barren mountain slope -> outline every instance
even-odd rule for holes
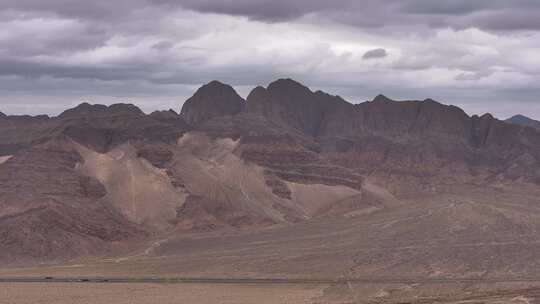
[[[0,166],[0,243],[2,247],[0,254],[0,261],[49,261],[94,254],[106,251],[113,243],[143,236],[144,232],[121,216],[118,211],[102,199],[107,194],[106,190],[98,180],[78,173],[76,168],[82,157],[65,142],[56,141],[19,152]]]
[[[0,223],[3,227],[0,242],[4,246],[0,258],[4,261],[46,261],[59,260],[80,256],[106,253],[112,245],[143,239],[151,233],[146,226],[125,216],[124,210],[116,206],[126,203],[123,196],[114,192],[114,187],[110,187],[106,174],[93,174],[92,167],[110,171],[109,163],[95,164],[100,157],[107,160],[107,155],[101,155],[114,147],[121,149],[121,144],[132,140],[147,144],[174,140],[185,131],[186,125],[177,117],[179,122],[165,123],[154,116],[146,116],[135,107],[127,105],[116,105],[109,107],[83,104],[77,108],[70,110],[55,118],[41,117],[18,117],[8,116],[0,119],[1,132],[2,162],[0,166],[0,215]],[[149,213],[160,213],[160,206],[156,205]],[[151,175],[144,171],[138,179],[144,179]],[[112,170],[120,176],[122,171]],[[135,155],[134,162],[141,163]]]
[[[240,140],[214,139],[200,132],[185,132],[191,128],[175,112],[157,112],[147,116],[131,105],[96,106],[83,104],[55,118],[40,118],[26,117],[28,126],[18,117],[7,117],[3,123],[9,127],[4,135],[5,142],[11,142],[15,148],[4,151],[0,171],[3,175],[1,199],[7,213],[1,220],[7,227],[1,240],[6,246],[2,258],[8,261],[33,259],[54,260],[103,253],[110,243],[134,240],[150,235],[173,231],[206,231],[220,229],[245,229],[265,227],[278,223],[292,223],[320,215],[333,204],[354,197],[361,198],[360,191],[347,188],[342,191],[328,189],[332,195],[323,195],[328,191],[313,183],[304,186],[284,181],[264,168],[241,158],[242,152]],[[19,231],[44,229],[44,233],[34,233],[31,237],[40,237],[39,250],[30,249],[37,243]],[[301,193],[318,193],[322,193],[316,205],[309,203],[312,197]],[[34,213],[43,210],[55,209],[41,220]],[[343,213],[355,208],[354,204],[340,209]],[[20,136],[19,132],[29,132],[31,140]],[[75,207],[84,203],[96,208]],[[120,225],[125,232],[120,233],[115,225]],[[286,191],[286,199],[280,192],[276,188]],[[59,229],[59,232],[49,233],[50,229]]]
[[[463,273],[473,273],[482,264],[464,262],[475,255],[466,244],[487,241],[484,254],[494,255],[502,267],[491,271],[527,272],[506,250],[498,251],[498,243],[507,246],[508,239],[524,239],[524,250],[530,250],[535,242],[537,211],[534,198],[540,179],[540,133],[532,129],[502,122],[489,115],[468,117],[461,109],[430,100],[397,102],[380,95],[370,102],[353,105],[338,97],[316,92],[290,79],[281,79],[264,88],[257,87],[245,101],[229,86],[216,82],[203,86],[185,104],[181,115],[168,111],[145,114],[133,105],[122,104],[107,106],[83,104],[54,118],[0,116],[0,223],[3,227],[0,242],[5,248],[0,258],[7,261],[33,259],[53,260],[104,253],[113,244],[125,244],[148,237],[176,237],[193,232],[241,232],[248,233],[277,226],[303,239],[302,232],[311,234],[312,256],[299,264],[298,271],[319,259],[336,270],[346,264],[351,273],[384,273],[398,271],[430,275],[455,269]],[[352,223],[359,227],[378,218],[388,223],[354,232],[356,228],[336,228],[335,238],[314,235],[332,227],[303,230],[301,222]],[[330,262],[325,248],[333,248],[348,256],[348,263]],[[382,249],[354,256],[356,249],[363,244],[376,244]],[[445,243],[462,253],[449,257]],[[405,255],[411,259],[403,260],[402,250],[413,250]],[[436,247],[414,247],[426,242]],[[344,231],[362,235],[355,239]],[[400,249],[395,254],[385,247]],[[509,194],[513,199],[498,199]],[[181,250],[171,255],[186,254]]]
[[[315,142],[314,148],[320,156],[339,166],[353,169],[358,173],[381,179],[396,191],[409,192],[424,192],[441,185],[471,182],[479,184],[490,183],[501,180],[538,183],[540,179],[540,135],[535,130],[505,123],[488,115],[470,117],[457,107],[444,105],[429,99],[422,101],[394,101],[380,95],[372,101],[353,105],[338,97],[312,91],[291,79],[283,79],[270,84],[267,89],[257,87],[247,99],[247,112],[259,114],[271,121],[297,130]]]

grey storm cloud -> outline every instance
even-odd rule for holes
[[[279,76],[295,78],[315,88],[342,95],[354,102],[369,99],[371,93],[388,92],[396,98],[417,98],[434,97],[465,106],[475,104],[470,109],[487,111],[497,98],[527,102],[525,107],[540,114],[540,108],[531,107],[540,83],[540,64],[537,58],[540,51],[540,1],[534,0],[337,0],[92,0],[0,0],[0,111],[9,113],[26,108],[20,104],[39,104],[41,109],[61,109],[70,99],[85,96],[118,96],[143,100],[146,109],[161,108],[175,98],[180,104],[196,86],[214,79],[227,82],[246,92],[252,87],[266,84]],[[168,101],[152,105],[152,99]],[[56,106],[46,107],[56,101]]]
[[[534,0],[437,0],[366,0],[362,1],[352,0],[329,1],[325,0],[180,0],[117,0],[113,1],[105,0],[84,1],[76,0],[3,0],[0,4],[0,10],[15,10],[31,12],[43,12],[84,19],[121,20],[128,17],[131,12],[144,10],[148,8],[166,10],[184,8],[206,13],[224,14],[248,17],[252,19],[273,22],[292,20],[311,14],[323,18],[328,18],[335,22],[360,26],[379,27],[391,25],[418,24],[434,27],[451,27],[460,28],[475,27],[494,30],[540,29],[540,1]]]
[[[435,27],[451,27],[460,28],[475,27],[495,30],[540,29],[540,1],[532,0],[517,0],[513,1],[503,0],[437,0],[367,0],[363,1],[349,0],[334,1],[316,0],[293,1],[283,0],[232,0],[226,1],[198,0],[184,0],[179,2],[186,8],[204,12],[245,16],[256,20],[271,21],[291,20],[310,14],[317,15],[321,18],[329,18],[335,22],[349,24],[364,27],[381,27],[391,25],[420,24]]]
[[[362,57],[364,59],[369,59],[384,58],[388,56],[388,55],[387,51],[383,48],[376,48],[378,49],[373,49],[366,52],[364,54]]]

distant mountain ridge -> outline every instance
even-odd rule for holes
[[[446,175],[449,179],[456,175],[456,168],[463,170],[459,175],[492,179],[508,178],[515,179],[519,177],[540,182],[540,176],[531,165],[538,164],[540,157],[540,134],[499,120],[488,114],[481,116],[468,116],[461,108],[441,104],[433,100],[396,102],[382,95],[378,96],[371,102],[352,104],[339,97],[320,92],[313,92],[303,85],[291,79],[279,79],[266,87],[257,87],[249,95],[242,111],[235,107],[235,115],[223,112],[213,119],[194,125],[195,129],[208,130],[212,129],[216,136],[233,136],[247,139],[247,132],[256,132],[251,128],[245,128],[247,122],[255,119],[278,126],[294,136],[296,142],[308,152],[313,151],[327,160],[331,158],[333,163],[365,174],[389,176],[394,174],[416,178],[425,178]],[[184,104],[182,112],[189,111],[205,112],[200,103]],[[252,150],[250,155],[265,158]],[[266,163],[270,160],[259,159],[259,163]],[[295,149],[297,154],[303,149]]]
[[[291,224],[319,217],[344,216],[370,210],[390,208],[401,198],[435,194],[461,187],[539,186],[540,180],[540,131],[497,120],[491,115],[469,116],[461,109],[428,99],[421,101],[394,101],[381,94],[368,103],[352,104],[340,97],[311,89],[291,79],[280,79],[264,87],[256,87],[245,100],[229,85],[214,81],[201,87],[184,104],[179,115],[173,111],[158,111],[147,115],[134,105],[122,104],[107,106],[84,103],[57,116],[0,116],[0,244],[7,244],[0,253],[0,260],[36,259],[55,260],[95,254],[116,244],[165,232],[203,231],[261,228],[284,223]],[[30,240],[23,231],[37,231]],[[53,225],[54,230],[43,230],[44,226]]]
[[[532,119],[523,115],[519,114],[518,114],[506,120],[506,122],[507,122],[519,125],[532,127],[536,129],[540,130],[540,121]]]

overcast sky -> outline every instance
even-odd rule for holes
[[[244,98],[253,87],[284,77],[293,78],[311,87],[339,95],[354,103],[370,100],[380,92],[394,99],[424,99],[429,97],[445,103],[461,106],[471,114],[490,112],[502,119],[519,112],[540,120],[540,0],[335,0],[90,0],[0,0],[0,111],[10,114],[57,114],[64,109],[82,102],[102,103],[129,102],[139,105],[144,111],[173,108],[178,111],[184,101],[202,84],[215,79],[233,85]]]

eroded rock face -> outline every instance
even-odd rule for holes
[[[50,143],[43,146],[36,147],[20,152],[0,167],[0,243],[2,247],[0,254],[0,260],[12,262],[30,260],[44,261],[49,260],[58,260],[80,256],[102,253],[108,249],[111,241],[122,241],[142,235],[145,233],[121,216],[112,206],[101,200],[107,193],[103,185],[95,178],[77,173],[77,165],[82,159],[77,152],[60,143]]]
[[[457,183],[472,179],[481,182],[486,179],[505,178],[515,180],[519,174],[531,183],[537,180],[537,172],[511,159],[528,159],[527,164],[538,163],[538,137],[533,131],[506,124],[489,115],[469,117],[463,110],[428,99],[421,101],[395,101],[383,95],[376,96],[373,101],[353,105],[336,96],[329,95],[323,92],[314,92],[292,79],[280,79],[266,88],[257,87],[248,96],[245,110],[236,115],[215,117],[206,121],[199,126],[200,130],[215,137],[229,137],[241,140],[242,146],[239,150],[243,158],[273,170],[276,175],[285,180],[309,183],[341,184],[353,187],[361,181],[351,171],[361,174],[374,174],[391,180],[410,179],[412,184],[438,183],[440,178]],[[413,191],[424,191],[420,188],[413,187]],[[505,173],[512,166],[512,174]]]
[[[271,174],[287,181],[311,184],[321,183],[331,185],[342,184],[357,188],[361,188],[362,176],[343,167],[330,162],[320,153],[320,146],[313,137],[308,136],[293,128],[285,127],[260,115],[251,113],[243,113],[232,117],[221,117],[210,120],[199,127],[202,132],[216,138],[228,137],[239,140],[240,144],[236,151],[244,160],[264,167]]]
[[[177,126],[182,129],[187,130],[189,129],[189,127],[183,118],[177,113],[173,110],[171,109],[167,111],[158,111],[152,112],[149,116],[153,119],[160,122],[165,123],[171,124]]]
[[[100,193],[100,191],[86,191],[83,189],[94,188],[99,188],[90,186],[92,183],[89,179],[83,178],[74,172],[76,165],[81,159],[80,155],[74,151],[69,151],[61,147],[52,147],[36,147],[17,154],[1,167],[0,172],[0,193],[7,195],[25,199],[43,195],[52,196],[66,196],[78,198],[83,198],[90,194]],[[91,197],[99,199],[99,195]]]
[[[0,260],[49,260],[69,258],[89,254],[100,254],[112,247],[113,243],[145,237],[149,233],[147,227],[131,221],[114,205],[108,189],[93,175],[85,174],[79,170],[86,163],[76,146],[80,145],[97,154],[106,153],[122,144],[131,143],[141,156],[157,166],[168,157],[165,149],[157,149],[161,145],[173,144],[189,128],[179,115],[146,115],[135,106],[126,104],[106,106],[83,104],[56,117],[10,116],[0,119],[0,157],[10,157],[0,167],[0,225],[2,229],[0,240],[4,252],[0,256]]]
[[[273,174],[269,172],[267,172],[266,184],[271,188],[273,193],[279,197],[281,198],[288,199],[288,200],[292,199],[292,192],[291,190],[285,182],[279,178],[278,178]]]
[[[153,146],[145,146],[137,152],[137,156],[145,159],[149,162],[156,167],[161,168],[166,168],[167,163],[172,160],[173,156],[173,152],[164,145],[159,145],[157,144]]]
[[[53,131],[48,116],[6,116],[0,119],[0,155],[10,155],[20,150],[28,147],[46,142],[52,138],[51,134]]]
[[[190,128],[181,117],[172,113],[154,113],[150,115],[146,115],[138,108],[129,104],[122,104],[107,106],[82,104],[74,109],[65,112],[54,120],[63,134],[80,143],[100,152],[104,153],[126,142],[139,142],[143,141],[156,143],[163,142],[173,142]]]
[[[245,228],[270,226],[275,223],[269,219],[251,214],[230,203],[217,201],[210,198],[196,195],[190,195],[186,200],[185,204],[177,210],[177,214],[176,225],[180,231],[195,231],[197,232],[212,231],[219,229],[230,228],[244,229]]]
[[[241,112],[244,105],[244,101],[231,86],[223,84],[217,81],[213,81],[202,87],[190,98],[185,102],[180,113],[188,124],[195,126],[212,118],[217,117],[237,114]]]
[[[0,121],[0,127],[4,132],[0,133],[0,155],[7,155],[32,146],[45,143],[53,138],[66,137],[97,151],[105,153],[115,147],[129,141],[136,142],[173,142],[190,128],[180,116],[172,113],[154,113],[150,115],[146,115],[139,109],[133,105],[123,104],[107,106],[99,105],[91,105],[86,103],[66,111],[57,117],[51,118],[39,116],[34,117],[26,116],[10,116]]]
[[[293,80],[289,79],[280,79],[270,84],[267,89],[258,87],[251,92],[247,99],[247,112],[259,114],[276,123],[294,128],[310,136],[316,136],[319,131],[321,123],[326,113],[332,108],[342,104],[348,104],[340,98],[319,92],[314,93],[308,88]]]
[[[0,213],[0,243],[2,247],[0,254],[0,260],[11,263],[34,261],[58,261],[83,256],[90,256],[96,254],[102,254],[112,248],[113,242],[120,242],[139,237],[145,233],[125,219],[109,205],[93,202],[77,203],[73,201],[65,202],[50,198],[37,199],[31,200],[10,200],[0,199],[0,209],[10,211]]]
[[[443,105],[432,100],[418,101],[406,101],[398,102],[379,96],[371,102],[367,102],[356,105],[344,105],[337,107],[326,116],[319,137],[339,136],[355,138],[369,134],[395,138],[402,137],[403,141],[415,136],[449,137],[453,140],[463,140],[466,136],[470,124],[469,118],[464,111],[456,107]]]

